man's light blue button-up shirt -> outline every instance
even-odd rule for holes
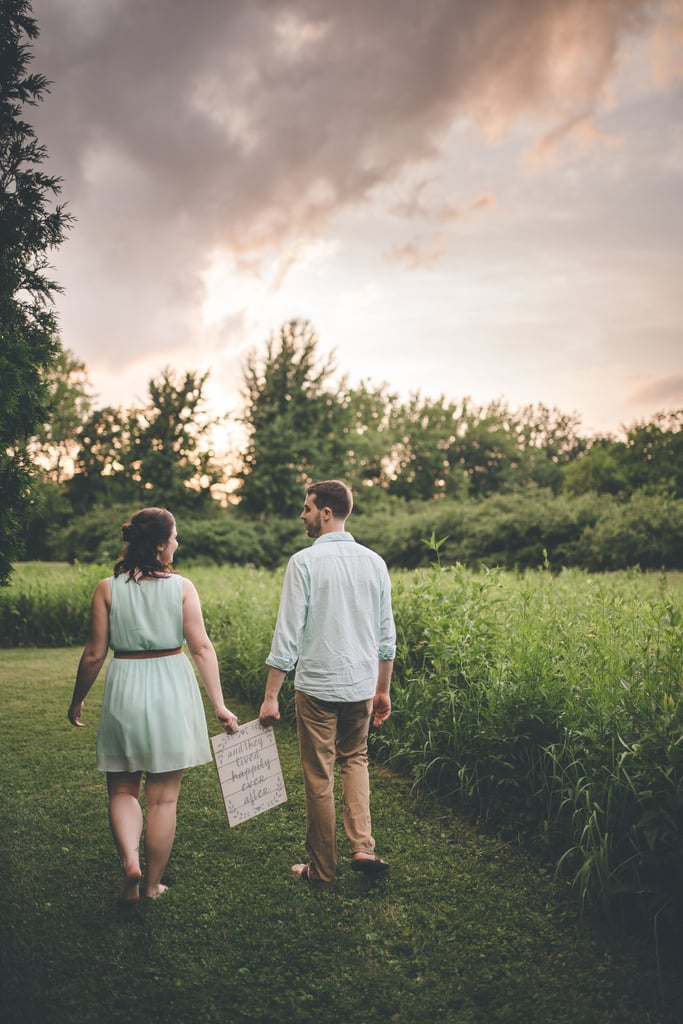
[[[319,536],[314,544],[292,555],[286,570],[277,621],[267,664],[288,673],[296,667],[294,687],[318,699],[330,701],[357,701],[371,698],[375,694],[379,660],[393,660],[396,652],[396,635],[391,603],[391,584],[386,565],[379,555],[356,542],[346,530]]]

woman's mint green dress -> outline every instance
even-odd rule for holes
[[[131,771],[167,772],[206,763],[212,760],[203,702],[191,662],[184,653],[149,659],[111,659],[108,666],[97,740],[97,769],[108,772]],[[182,605],[183,577],[177,574],[137,583],[123,574],[111,579],[110,646],[115,652],[172,649],[184,644]]]

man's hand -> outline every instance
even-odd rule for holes
[[[389,693],[376,693],[373,699],[373,709],[374,713],[373,724],[376,728],[380,726],[391,716],[391,701]]]
[[[259,714],[259,719],[262,725],[267,726],[274,725],[280,718],[279,703],[277,698],[270,698],[266,697],[263,702]]]

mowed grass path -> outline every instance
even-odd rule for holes
[[[0,840],[2,880],[0,903],[0,1019],[7,1024],[216,1024],[230,1021],[281,1024],[673,1024],[682,1020],[683,987],[675,969],[663,964],[658,978],[652,947],[580,920],[567,894],[555,885],[548,871],[513,847],[483,835],[439,804],[416,802],[406,782],[373,768],[373,812],[378,851],[391,861],[391,876],[374,884],[349,871],[349,849],[340,828],[341,870],[333,891],[312,891],[292,876],[289,865],[303,858],[304,813],[296,737],[283,726],[276,735],[288,793],[287,803],[233,829],[229,829],[213,764],[187,772],[181,793],[177,839],[167,874],[172,888],[162,899],[124,911],[115,904],[120,871],[107,823],[104,777],[94,769],[94,747],[103,680],[101,676],[86,703],[86,730],[70,728],[65,718],[80,650],[0,650]],[[244,723],[255,716],[255,710],[231,701]]]

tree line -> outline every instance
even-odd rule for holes
[[[628,427],[623,438],[582,436],[577,419],[539,404],[514,411],[501,399],[481,407],[468,400],[430,399],[415,393],[403,400],[385,384],[339,380],[333,355],[322,355],[316,332],[306,320],[290,320],[245,362],[241,383],[243,447],[218,456],[214,445],[227,435],[228,419],[208,415],[204,393],[208,375],[167,369],[149,382],[146,402],[130,408],[95,407],[89,390],[86,366],[70,353],[62,350],[51,372],[52,413],[28,446],[37,472],[35,498],[24,541],[27,556],[110,560],[121,520],[133,506],[164,504],[184,519],[182,530],[184,556],[205,561],[278,565],[301,541],[297,520],[306,483],[334,475],[347,479],[356,496],[355,534],[382,550],[391,565],[417,566],[435,557],[427,540],[440,541],[440,558],[521,568],[550,562],[604,569],[638,564],[645,568],[682,568],[683,412],[656,414],[651,421]]]

